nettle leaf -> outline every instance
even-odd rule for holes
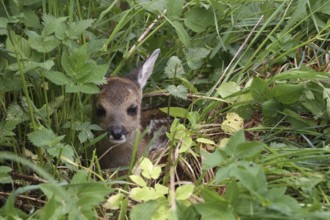
[[[199,68],[203,65],[203,59],[207,57],[210,52],[211,51],[205,48],[189,48],[187,52],[185,53],[187,61],[188,66],[193,70],[195,70]]]
[[[204,31],[214,22],[213,13],[211,7],[208,9],[207,9],[200,7],[196,7],[187,11],[186,15],[185,13],[185,18],[184,23],[188,28],[197,33],[203,32]]]
[[[155,212],[159,209],[160,205],[158,202],[159,201],[149,201],[147,202],[133,206],[133,207],[130,211],[130,217],[129,219],[133,220],[152,219],[153,216]]]
[[[165,68],[165,72],[169,79],[181,76],[185,73],[182,63],[182,62],[178,57],[174,56],[172,56],[167,63],[167,66]]]
[[[61,85],[72,84],[74,83],[71,79],[64,74],[64,73],[56,71],[42,71],[43,75],[50,81],[57,85]]]
[[[186,184],[188,185],[184,185],[177,188],[175,194],[176,200],[188,200],[193,193],[195,186],[192,184]]]
[[[55,36],[59,39],[63,39],[63,35],[65,28],[62,27],[65,26],[65,23],[64,23],[67,19],[67,17],[59,17],[57,18],[53,16],[48,14],[44,14],[43,17],[43,21],[44,29],[42,30],[42,34],[45,35],[49,35],[53,33],[55,33]]]
[[[156,179],[160,176],[161,172],[161,167],[159,166],[154,166],[150,160],[151,159],[145,158],[143,158],[140,164],[140,166],[142,169],[142,175],[148,179]]]
[[[228,141],[224,149],[227,154],[233,156],[233,155],[235,152],[237,147],[241,144],[245,142],[245,137],[244,132],[245,131],[241,130],[232,135]]]
[[[272,88],[271,92],[274,98],[278,101],[284,104],[292,104],[300,100],[301,95],[302,97],[302,92],[304,89],[304,85],[302,84],[295,85],[291,84],[278,84],[280,85],[276,85]]]
[[[78,20],[80,21],[70,23],[68,27],[68,30],[65,31],[66,35],[71,39],[76,39],[80,37],[82,33],[86,31],[87,28],[91,27],[95,19],[88,19],[84,20]]]
[[[43,127],[38,130],[36,130],[28,134],[28,137],[31,142],[36,146],[38,147],[53,146],[57,145],[65,136],[64,135],[60,136],[58,136],[50,129],[48,129]]]
[[[61,64],[66,74],[76,80],[81,78],[87,75],[92,71],[93,67],[90,63],[87,62],[87,56],[88,58],[86,47],[85,45],[79,47],[74,49],[69,53],[63,53],[61,59]]]
[[[46,148],[47,153],[53,157],[59,157],[59,156],[66,162],[69,160],[71,162],[75,161],[74,160],[74,151],[72,146],[68,145],[60,144],[58,144],[49,148]],[[63,158],[64,157],[66,158]]]
[[[167,0],[167,10],[166,14],[168,17],[175,18],[179,18],[181,15],[183,8],[184,2],[186,1],[182,0]]]
[[[188,92],[187,88],[182,85],[177,86],[173,85],[168,85],[170,86],[167,86],[166,90],[172,95],[178,98],[185,99],[183,100],[187,99],[187,96]]]
[[[54,37],[56,36],[45,36],[39,35],[36,33],[32,31],[27,31],[29,32],[26,32],[29,37],[28,39],[28,43],[30,47],[42,53],[48,53],[54,50],[60,43],[61,42]]]
[[[269,99],[270,97],[269,95],[270,89],[269,89],[266,81],[258,77],[257,77],[255,78],[254,78],[250,86],[250,92],[252,96],[255,100],[259,102],[263,102]]]
[[[227,155],[222,151],[218,149],[211,153],[210,153],[204,150],[201,150],[201,154],[203,159],[202,162],[202,166],[203,170],[207,170],[214,167],[222,165],[220,164],[227,159]]]

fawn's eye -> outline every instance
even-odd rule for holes
[[[106,113],[104,108],[101,106],[97,106],[96,109],[96,113],[98,117],[104,117]]]
[[[131,116],[136,116],[137,114],[137,106],[133,105],[131,105],[127,110],[127,114]]]

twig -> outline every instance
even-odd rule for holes
[[[47,181],[39,177],[34,174],[34,176],[30,176],[14,172],[9,172],[10,176],[14,179],[22,179],[30,182],[37,183],[47,183]]]
[[[128,53],[128,57],[130,57],[132,53],[136,50],[136,47],[138,43],[139,43],[144,40],[143,39],[147,37],[147,36],[156,24],[158,21],[162,16],[163,15],[158,15],[156,19],[153,20],[153,21],[147,28],[140,36],[137,41],[137,44],[136,44],[134,44],[131,48]],[[165,10],[164,12],[166,12]]]
[[[17,195],[16,197],[22,200],[27,200],[32,201],[38,203],[45,204],[47,203],[43,200],[40,200],[40,199],[27,196],[21,195]],[[9,197],[10,195],[10,193],[4,192],[0,192],[0,196],[3,197]]]

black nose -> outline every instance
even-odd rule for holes
[[[109,129],[109,133],[115,140],[119,140],[123,138],[124,135],[124,138],[127,134],[128,133],[126,129],[123,127],[113,126],[115,127],[110,127]]]

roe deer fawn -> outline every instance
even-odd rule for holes
[[[131,160],[136,132],[139,132],[141,124],[140,125],[141,112],[142,90],[151,74],[156,60],[159,54],[160,50],[156,49],[148,59],[143,62],[134,70],[125,77],[108,77],[106,84],[101,87],[101,91],[95,100],[94,117],[95,122],[108,132],[108,137],[99,142],[97,149],[97,153],[100,159],[101,168],[114,168],[128,166]],[[142,139],[139,143],[137,153],[137,157],[141,156],[146,149],[147,144],[145,140]]]

